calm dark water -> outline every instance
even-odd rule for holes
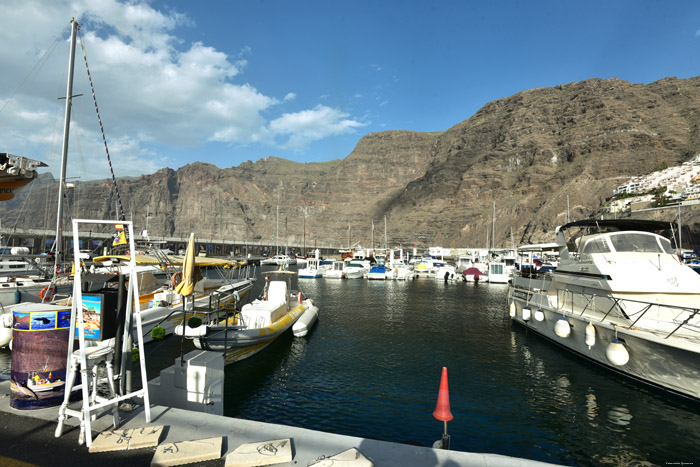
[[[442,435],[443,423],[433,418],[443,366],[448,368],[450,404],[454,420],[448,423],[452,450],[486,452],[570,465],[664,465],[683,462],[700,463],[700,405],[686,402],[619,378],[560,349],[505,320],[507,286],[501,285],[453,283],[425,280],[404,282],[388,281],[300,279],[301,287],[320,306],[320,319],[307,338],[295,338],[289,332],[258,355],[227,367],[225,415],[349,435],[429,446]],[[155,376],[159,368],[170,365],[181,350],[178,339],[171,338],[147,347],[149,376]]]

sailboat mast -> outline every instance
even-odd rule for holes
[[[492,232],[491,241],[492,249],[495,249],[495,200],[493,203],[492,228]]]
[[[72,103],[72,93],[74,69],[74,62],[76,43],[76,35],[78,24],[73,18],[71,21],[71,41],[68,68],[68,74],[65,110],[63,143],[58,195],[58,207],[56,228],[55,249],[55,257],[54,272],[60,263],[61,239],[61,232],[63,212],[63,201],[69,140],[69,133]]]
[[[386,215],[384,216],[385,232],[385,239],[384,248],[386,251],[388,247],[387,243],[387,222]]]

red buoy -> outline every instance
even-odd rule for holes
[[[447,368],[443,367],[437,403],[435,411],[433,412],[433,416],[438,420],[446,422],[452,420],[453,416],[450,411],[449,394],[447,372]]]

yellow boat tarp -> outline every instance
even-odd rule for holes
[[[199,267],[212,266],[216,266],[225,268],[238,267],[239,263],[227,260],[208,257],[202,257],[196,256],[194,266]],[[130,255],[106,255],[93,258],[93,261],[100,263],[111,261],[119,261],[128,262],[132,259]],[[160,265],[161,261],[153,256],[145,255],[135,255],[135,263],[142,265]],[[169,263],[173,266],[183,266],[185,256],[174,256],[168,256]]]

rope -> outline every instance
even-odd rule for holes
[[[87,73],[91,88],[94,103],[106,151],[109,166],[112,177],[113,184],[116,192],[119,209],[119,216],[121,221],[126,221],[120,195],[109,152],[105,134],[96,98],[95,90],[88,63],[85,47],[79,29],[78,31],[80,38],[80,42],[84,57]]]
[[[3,111],[18,93],[25,85],[27,82],[27,86],[21,95],[24,95],[29,86],[33,81],[43,67],[47,62],[49,57],[60,42],[62,36],[63,36],[70,26],[69,25],[58,35],[54,41],[46,50],[40,59],[35,64],[22,81],[12,93],[5,103],[0,108],[0,113],[4,112]],[[0,126],[2,126],[8,115],[6,114],[4,119],[0,120]]]

